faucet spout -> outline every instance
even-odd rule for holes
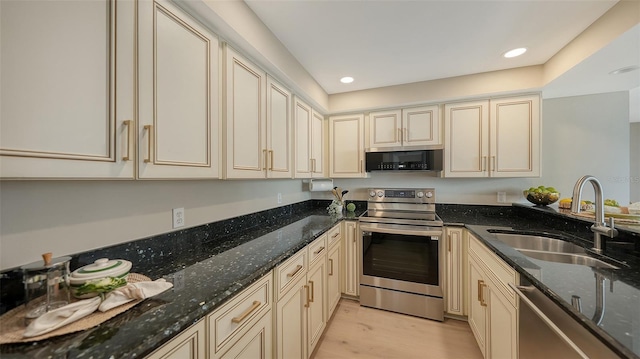
[[[591,227],[592,232],[594,232],[594,246],[592,249],[597,252],[602,252],[602,235],[612,238],[616,236],[619,232],[614,228],[613,219],[608,227],[605,222],[604,207],[604,198],[601,184],[593,175],[585,175],[578,180],[575,185],[573,191],[571,212],[579,213],[582,193],[584,187],[587,182],[591,183],[594,189],[595,195],[595,223]]]

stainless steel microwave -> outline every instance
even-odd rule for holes
[[[436,150],[422,150],[400,151],[378,152],[367,152],[365,155],[365,167],[367,172],[378,171],[442,171],[443,167],[443,151],[440,149]]]

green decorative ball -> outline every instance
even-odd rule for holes
[[[351,212],[355,211],[356,207],[354,203],[348,203],[346,207],[347,211]]]

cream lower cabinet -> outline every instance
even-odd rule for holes
[[[361,240],[358,236],[358,221],[343,221],[344,229],[342,236],[343,240],[343,282],[342,293],[351,297],[357,297],[359,294],[359,278],[360,272]]]
[[[466,230],[462,227],[445,227],[445,242],[446,247],[445,256],[445,266],[446,270],[445,274],[446,282],[445,290],[446,296],[445,305],[447,314],[459,316],[463,316],[467,315],[466,302],[466,281],[467,283],[466,272],[467,245]]]
[[[205,320],[203,319],[184,331],[167,343],[149,355],[147,359],[206,359],[206,347]]]
[[[327,260],[327,320],[331,317],[341,297],[341,285],[342,271],[341,260],[343,255],[342,252],[341,224],[337,224],[333,229],[328,232],[329,250]]]
[[[147,359],[183,359],[226,358],[264,359],[272,358],[273,354],[272,346],[273,340],[272,330],[273,274],[270,272],[257,281],[200,321],[180,334],[148,356]]]
[[[2,61],[0,65],[0,178],[106,178],[134,179],[135,175],[135,53],[136,2],[123,0],[97,0],[88,2],[80,1],[0,1],[2,44]]]
[[[355,114],[351,115],[333,116],[329,118],[329,177],[334,178],[352,178],[365,177],[366,175],[364,160],[365,139],[364,134],[364,114]]]
[[[219,142],[219,81],[218,72],[219,43],[217,37],[205,27],[172,3],[164,0],[143,0],[138,2],[138,47],[139,107],[138,138],[138,178],[219,178]]]
[[[320,237],[276,268],[274,274],[276,281],[275,329],[275,353],[277,358],[308,358],[315,348],[326,326],[327,316],[327,234]]]
[[[481,242],[469,234],[469,324],[479,346],[485,358],[502,359],[518,358],[518,302],[515,293],[508,287],[508,283],[518,283],[518,274],[504,262],[487,249]]]
[[[525,96],[449,104],[444,105],[444,156],[444,177],[540,177],[540,97],[536,95]]]

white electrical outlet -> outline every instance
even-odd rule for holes
[[[277,193],[277,203],[280,204],[282,203],[282,195],[281,193]]]
[[[497,192],[497,202],[500,203],[506,203],[507,201],[506,196],[506,192]]]
[[[185,225],[185,215],[184,208],[174,208],[172,214],[173,212],[173,229],[181,227]]]

